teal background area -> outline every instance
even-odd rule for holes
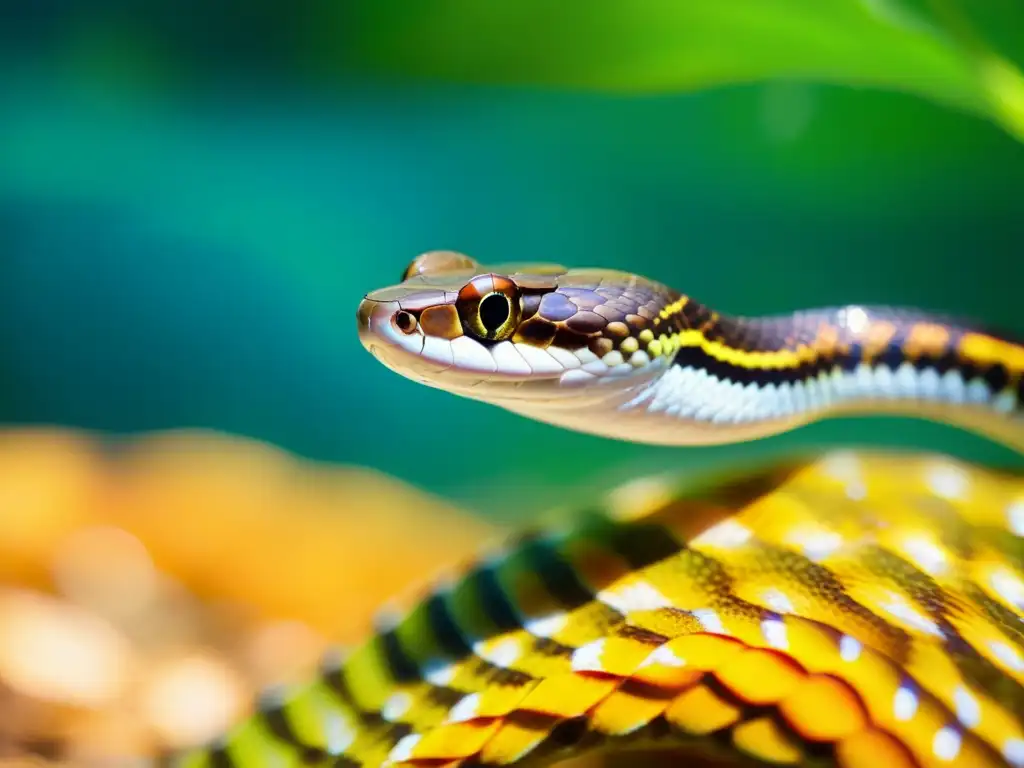
[[[259,69],[244,61],[228,69],[179,49],[133,68],[131,46],[83,45],[81,35],[66,39],[48,30],[48,48],[7,45],[0,76],[0,419],[7,425],[59,424],[116,436],[198,426],[258,438],[313,459],[370,466],[489,513],[525,514],[569,498],[579,489],[666,467],[704,468],[828,445],[871,445],[940,450],[987,463],[1022,465],[1010,451],[940,425],[893,419],[837,420],[745,446],[692,449],[651,448],[574,434],[408,382],[378,365],[357,343],[353,313],[364,292],[394,282],[413,255],[432,248],[460,249],[488,263],[524,259],[629,269],[667,283],[727,312],[762,313],[852,301],[906,304],[965,314],[1024,335],[1024,148],[993,126],[905,95],[798,83],[753,84],[692,94],[634,97],[362,78],[353,74],[325,81],[272,56]]]

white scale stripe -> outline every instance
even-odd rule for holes
[[[852,373],[837,368],[823,373],[815,380],[762,385],[741,383],[718,379],[704,370],[691,367],[672,366],[658,379],[621,406],[620,410],[642,409],[705,422],[726,423],[756,422],[825,408],[859,399],[919,399],[937,402],[968,402],[1005,410],[1009,407],[1004,393],[998,397],[981,378],[966,382],[958,371],[949,371],[940,377],[933,369],[918,371],[908,364],[902,364],[895,372],[884,366],[871,367],[861,362]]]

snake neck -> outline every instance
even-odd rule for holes
[[[629,389],[615,392],[602,401],[534,415],[573,429],[634,441],[680,445],[747,440],[772,435],[828,416],[869,414],[912,416],[949,423],[981,434],[1016,449],[1024,451],[1024,345],[1009,338],[928,313],[884,307],[852,306],[812,310],[779,317],[753,318],[722,317],[688,300],[688,316],[679,316],[663,340],[675,351],[658,377]]]

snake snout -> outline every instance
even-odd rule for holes
[[[423,352],[424,336],[414,315],[404,310],[398,300],[371,298],[367,295],[360,303],[357,310],[357,329],[361,345],[382,364],[406,376],[421,363],[420,358]]]
[[[401,310],[398,301],[381,301],[365,298],[360,303],[357,310],[357,327],[360,341],[368,350],[373,342],[380,343],[389,336],[392,318]]]

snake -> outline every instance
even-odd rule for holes
[[[214,743],[173,755],[167,761],[180,768],[271,766],[540,766],[571,758],[613,761],[663,754],[684,765],[791,765],[854,768],[946,766],[1024,766],[1024,477],[939,456],[835,450],[810,460],[774,463],[699,481],[672,475],[638,478],[585,504],[557,524],[527,527],[384,609],[366,642],[348,652],[328,652],[314,678],[300,685],[267,690],[246,719]],[[635,443],[695,447],[760,439],[838,415],[903,415],[943,422],[1024,451],[1024,343],[978,324],[912,308],[848,305],[766,317],[728,316],[653,280],[625,272],[531,263],[485,266],[457,251],[428,251],[410,262],[399,284],[365,294],[355,314],[360,342],[384,366],[408,379],[558,427]]]

